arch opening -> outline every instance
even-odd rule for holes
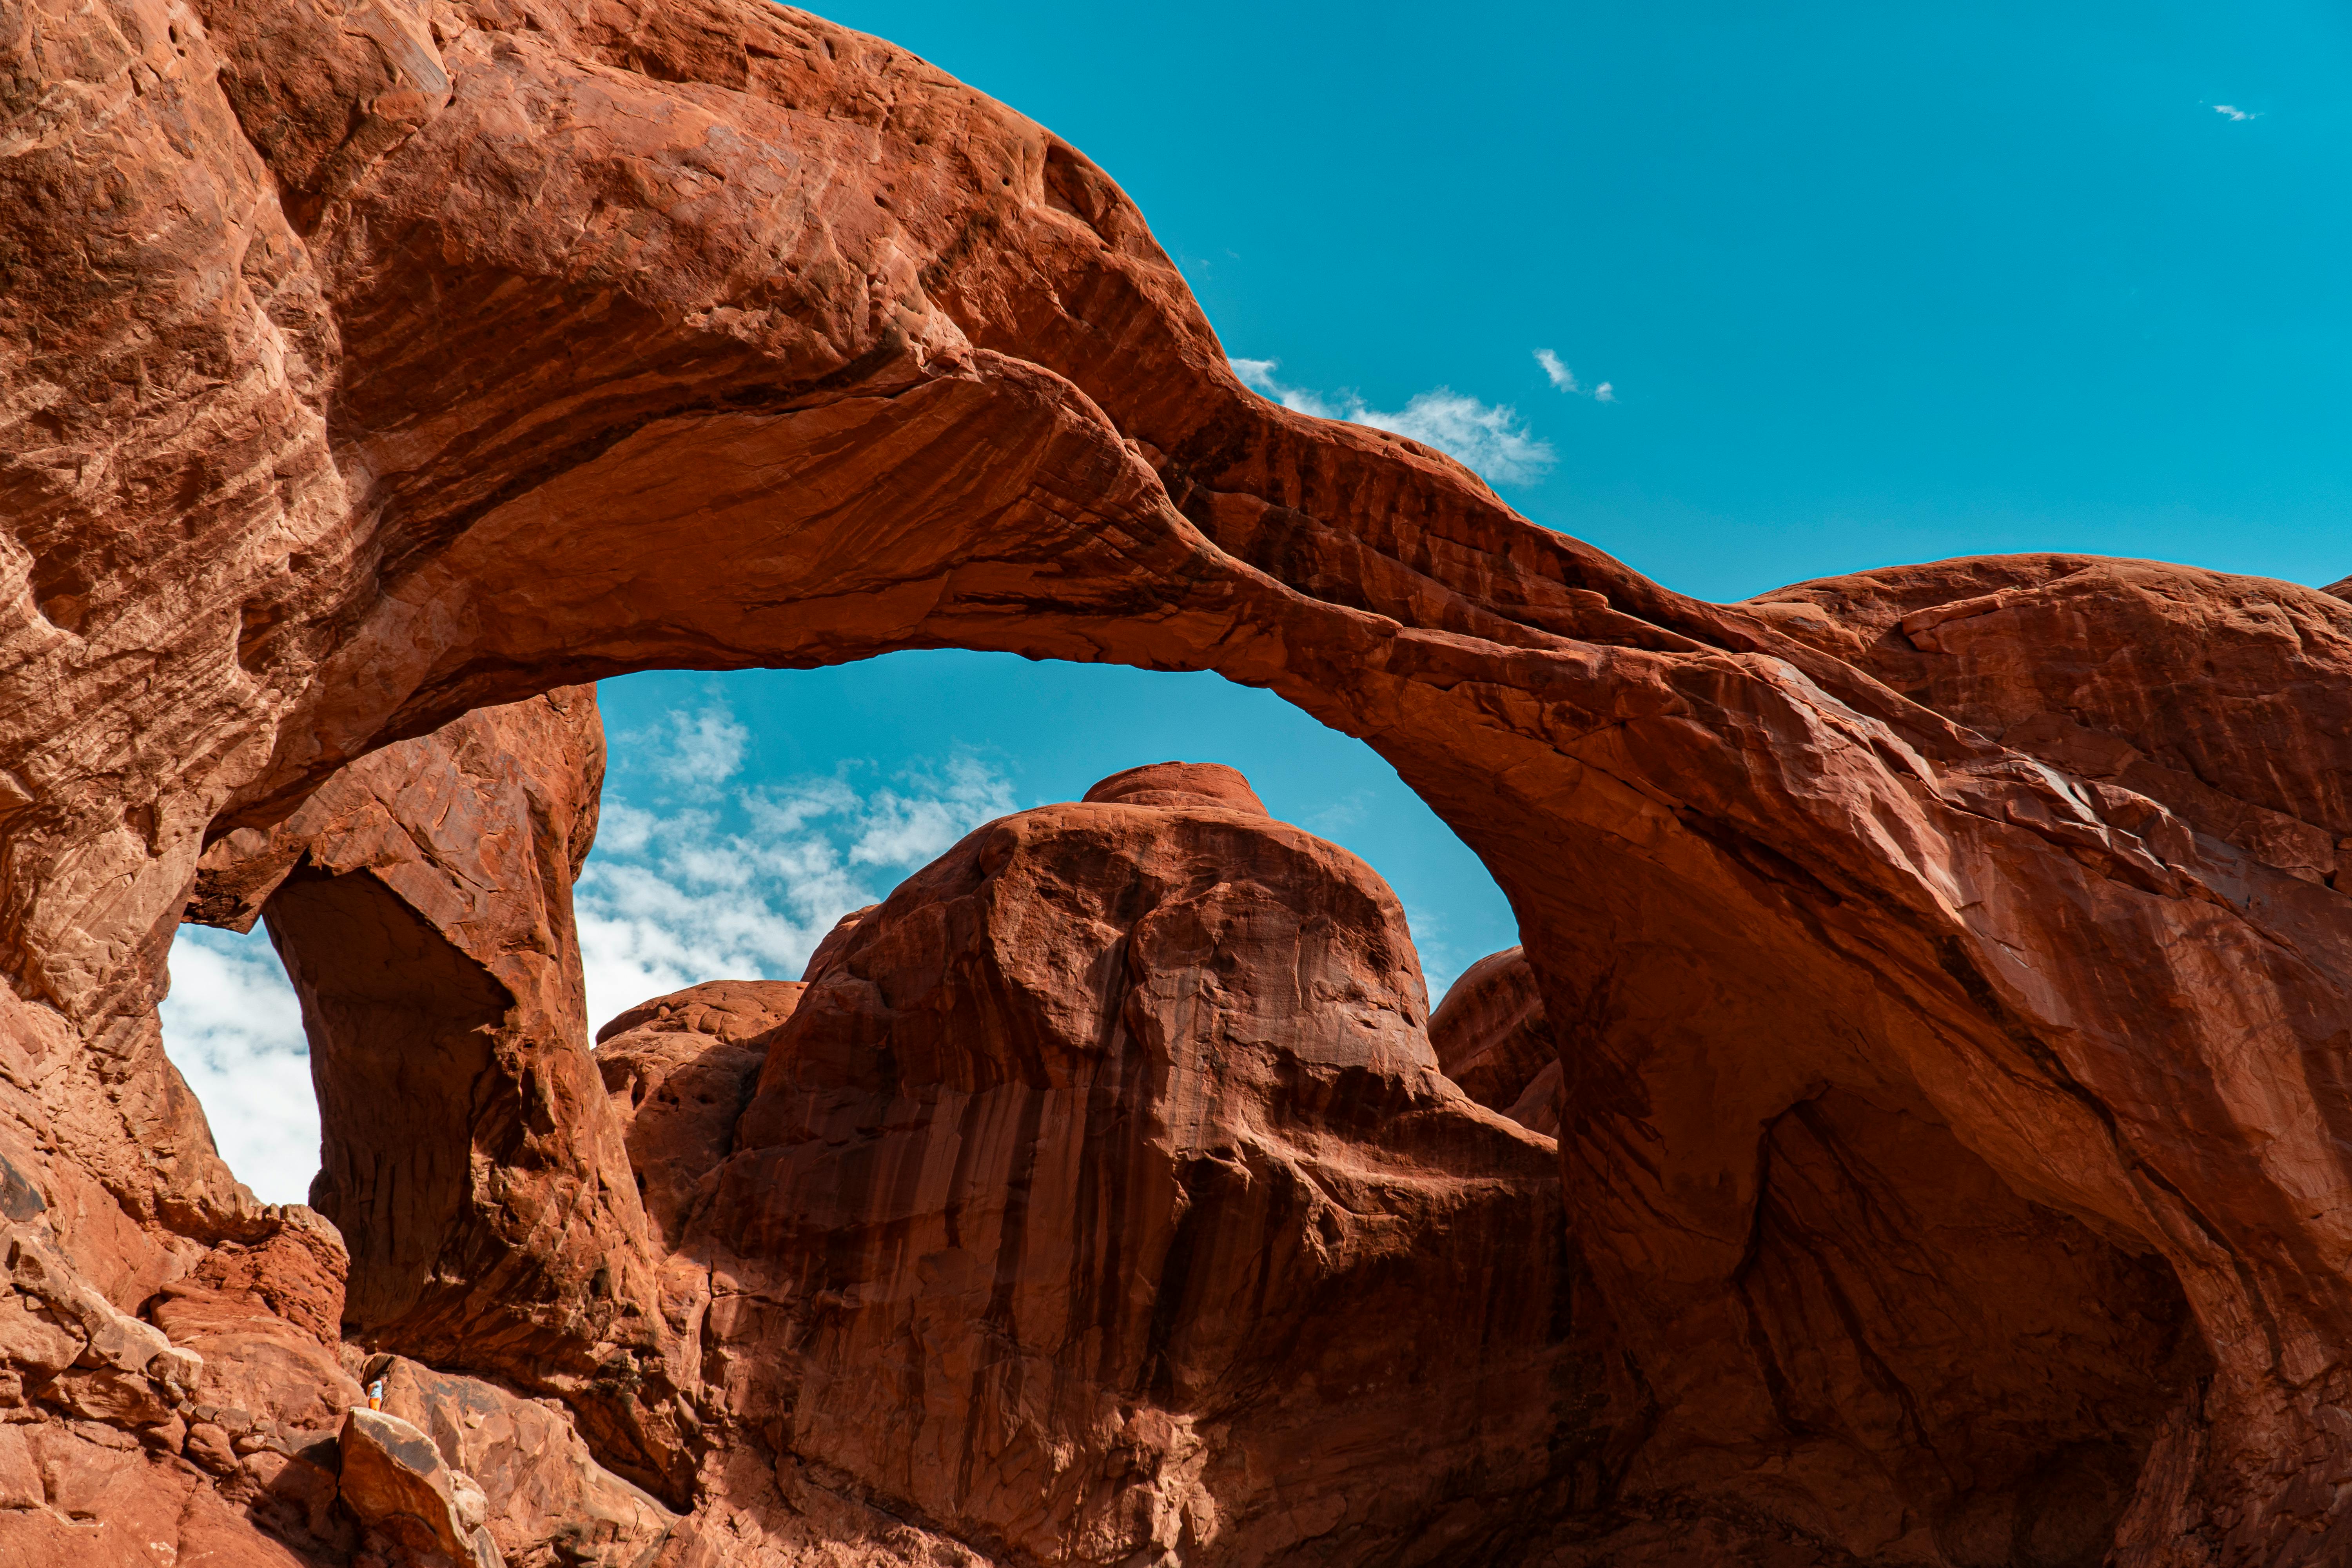
[[[1183,756],[1234,764],[1256,784],[1276,815],[1349,848],[1380,870],[1403,900],[1433,1006],[1471,963],[1517,940],[1509,906],[1483,864],[1376,753],[1271,695],[1210,676],[942,650],[899,654],[807,671],[645,672],[598,684],[607,752],[596,837],[575,889],[590,1031],[650,996],[725,978],[794,979],[841,914],[877,900],[904,877],[988,816],[1081,795],[1091,781],[1138,761]],[[189,922],[179,929],[163,1021],[166,1049],[204,1105],[228,1166],[268,1202],[307,1202],[316,1166],[319,1121],[299,1000],[264,930]]]
[[[651,1202],[634,1131],[617,1141],[582,1121],[597,1094],[579,1051],[591,982],[580,955],[612,917],[584,849],[600,800],[616,773],[646,781],[652,808],[604,795],[603,828],[634,848],[633,873],[667,856],[681,862],[754,847],[740,828],[806,828],[821,806],[840,817],[814,871],[838,902],[869,896],[836,872],[913,865],[999,808],[1024,804],[1003,777],[969,767],[924,795],[904,776],[894,794],[862,798],[832,774],[833,792],[721,799],[743,783],[757,698],[736,704],[712,677],[649,681],[639,719],[614,726],[625,760],[609,766],[604,724],[584,689],[517,704],[524,746],[491,740],[489,710],[455,722],[450,757],[468,790],[506,793],[507,815],[479,804],[424,858],[446,865],[490,844],[509,892],[537,900],[525,922],[556,960],[535,973],[514,968],[516,942],[488,942],[467,956],[402,911],[436,906],[440,919],[465,911],[414,879],[415,866],[386,873],[347,802],[306,824],[291,874],[268,886],[267,917],[318,1021],[314,1037],[334,1042],[320,1073],[331,1154],[339,1134],[364,1127],[370,1153],[397,1144],[406,1174],[369,1193],[397,1193],[404,1209],[368,1202],[347,1148],[320,1191],[353,1243],[353,1288],[345,1327],[363,1342],[559,1392],[582,1410],[601,1455],[626,1473],[681,1499],[687,1444],[633,1406],[601,1405],[593,1384],[616,1358],[666,1372],[658,1258],[693,1236],[693,1171],[665,1173],[658,1215],[610,1197],[634,1173],[640,1203]],[[1530,1213],[1568,1251],[1547,1246],[1521,1287],[1582,1301],[1554,1342],[1561,1373],[1586,1390],[1565,1451],[1583,1456],[1494,1501],[1492,1544],[1572,1516],[1581,1531],[1640,1531],[1616,1510],[1634,1466],[1662,1462],[1659,1450],[1753,1449],[1754,1462],[1805,1488],[1823,1542],[1853,1542],[1911,1508],[1953,1563],[2089,1563],[2127,1507],[2158,1429],[2204,1370],[2171,1269],[2016,1195],[1911,1091],[1881,1081],[1859,1098],[1850,1087],[1817,1087],[1773,1117],[1744,1148],[1737,1130],[1721,1145],[1755,1167],[1745,1252],[1694,1261],[1730,1308],[1705,1339],[1678,1347],[1643,1312],[1612,1309],[1611,1268],[1578,1241],[1580,1194],[1606,1206],[1642,1184],[1593,1164],[1588,1142],[1564,1148],[1567,1190]],[[1581,1094],[1633,1041],[1720,1062],[1727,1047],[1724,997],[1752,957],[1662,991],[1672,953],[1631,944],[1554,952],[1552,994],[1580,991],[1591,1005],[1565,1023],[1543,1025],[1558,1061],[1546,1126],[1574,1133]],[[1944,1387],[1915,1392],[1918,1338],[1905,1324],[1926,1314],[1987,1353],[1992,1365],[1927,1369],[1992,1388],[1986,1399],[2006,1413],[2000,1423],[1941,1423],[1914,1407],[1950,1402]],[[792,1037],[789,1005],[741,1040],[718,1025],[702,1086],[732,1109],[703,1131],[730,1150],[730,1116],[754,1110],[751,1073]],[[447,1179],[470,1156],[478,1170],[553,1173],[533,1212],[485,1225],[478,1194]],[[390,827],[411,831],[419,799],[445,807],[462,796],[417,775],[368,786],[373,811],[405,801],[374,826],[380,859]],[[612,1227],[518,1255],[511,1243],[584,1194],[602,1192]],[[1732,1433],[1661,1417],[1660,1390],[1679,1384],[1679,1407],[1716,1409],[1747,1391],[1759,1405],[1752,1428]],[[2086,1303],[2062,1322],[1992,1278],[2049,1265],[2064,1277],[2046,1294]],[[1707,1529],[1748,1530],[1736,1473],[1700,1489]],[[773,1199],[814,1180],[814,1166],[778,1188],[739,1172],[732,1204],[754,1227]],[[439,1107],[419,1113],[442,1134],[409,1136],[405,1122],[368,1115],[387,1090]],[[1926,1217],[1920,1258],[1887,1267],[1889,1212]],[[766,935],[787,962],[811,946],[824,913]],[[1213,1162],[1178,1184],[1183,1204],[1211,1205],[1224,1167]],[[630,1041],[632,1097],[674,1076],[675,1063],[654,1063]],[[2095,1366],[2052,1359],[2046,1346],[2089,1336],[2103,1345]],[[800,1221],[741,1245],[774,1251],[789,1273]],[[1076,686],[1188,679],[1078,668]],[[1791,1058],[1821,1065],[1864,1043],[1851,1033]],[[1939,1186],[1969,1173],[1971,1215],[1956,1215]],[[1206,1305],[1178,1290],[1158,1308],[1189,1322]],[[1951,1243],[1972,1222],[1995,1233],[1978,1257]],[[614,1264],[615,1236],[635,1236],[645,1270]],[[571,941],[572,878],[588,918],[578,948]],[[709,871],[701,880],[752,899],[734,871]],[[1345,1234],[1329,1214],[1313,1222],[1328,1243]],[[821,1443],[827,1465],[842,1462],[841,1433]],[[1173,1398],[1180,1384],[1156,1373],[1155,1397]],[[963,1506],[924,1491],[928,1510]],[[1265,1224],[1245,1204],[1232,1224]]]
[[[1083,739],[1033,764],[1039,788],[1013,782],[1014,732],[986,728],[972,685],[1003,684],[1012,659],[935,652],[896,662],[965,665],[961,697],[933,673],[893,674],[884,661],[835,672],[683,678],[656,690],[614,727],[614,765],[593,696],[583,687],[463,717],[427,739],[389,746],[352,765],[270,834],[241,833],[211,858],[190,918],[229,923],[260,915],[300,994],[322,1116],[323,1163],[312,1200],[342,1228],[352,1257],[343,1327],[356,1343],[596,1405],[583,1414],[608,1463],[675,1498],[688,1455],[638,1386],[618,1410],[595,1389],[619,1360],[675,1404],[654,1238],[668,1228],[642,1213],[644,1175],[592,1116],[597,1068],[583,1051],[588,1026],[690,983],[794,976],[836,915],[877,897],[987,816],[1082,793],[1093,775],[1168,754],[1215,755],[1265,769],[1277,802],[1333,835],[1417,852],[1423,888],[1447,873],[1470,881],[1461,925],[1496,920],[1501,898],[1476,861],[1375,756],[1270,696],[1202,678],[1086,666],[1015,667],[1031,677],[1004,722],[1097,715]],[[867,716],[877,705],[858,669],[922,685],[934,707],[919,721],[955,712],[963,728],[856,771],[756,773],[764,707],[804,726],[820,702],[792,692],[832,674],[840,711]],[[595,966],[608,958],[622,977],[608,1007],[592,1004]],[[736,709],[724,691],[765,680],[770,690]],[[1429,1002],[1408,944],[1414,1013]],[[600,828],[612,848],[600,867],[587,845]],[[647,953],[689,970],[648,973]]]

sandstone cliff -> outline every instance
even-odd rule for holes
[[[2352,1176],[2342,1063],[2352,1044],[2352,919],[2341,882],[2352,603],[2311,589],[2144,563],[2042,557],[1880,572],[1710,606],[1516,517],[1458,464],[1391,435],[1308,419],[1249,395],[1133,205],[1075,148],[892,47],[759,0],[24,1],[0,25],[0,1206],[13,1228],[0,1336],[0,1551],[39,1564],[169,1542],[179,1559],[339,1562],[404,1531],[337,1500],[338,1410],[381,1355],[558,1407],[602,1498],[635,1484],[672,1563],[961,1562],[1129,1549],[1271,1551],[1594,1563],[2316,1564],[2352,1558]],[[1035,1042],[899,1007],[1002,974],[988,866],[940,869],[847,930],[771,1032],[672,1015],[724,1052],[639,1041],[599,1064],[581,1037],[563,901],[594,788],[584,733],[553,757],[467,718],[636,668],[803,666],[940,645],[1223,672],[1372,743],[1496,871],[1559,1064],[1557,1175],[1496,1177],[1539,1136],[1444,1088],[1416,1020],[1362,1059],[1242,987],[1235,1101],[1168,1101],[1099,1075],[1111,1045],[1008,990],[975,1020],[1039,1017]],[[1079,1082],[1147,1115],[1097,1148],[1144,1241],[1216,1215],[1200,1279],[1249,1279],[1276,1322],[1378,1253],[1347,1215],[1412,1234],[1461,1193],[1500,1270],[1556,1258],[1541,1347],[1502,1284],[1457,1271],[1408,1311],[1381,1275],[1372,1315],[1279,1364],[1311,1373],[1238,1407],[1228,1391],[1267,1372],[1227,1324],[1151,1331],[1195,1298],[1166,1255],[1032,1254],[1004,1186],[909,1163],[985,1094],[992,1159],[1075,1158],[1072,1128],[1019,1121]],[[335,1226],[238,1189],[161,1048],[154,1010],[183,913],[241,919],[294,846],[270,912],[317,1036]],[[485,1483],[497,1456],[386,1429],[363,1440],[446,1508],[432,1541],[539,1551]],[[1288,842],[1225,798],[1088,805],[1142,825],[1083,885],[1225,841]],[[1486,1362],[1413,1384],[1420,1335],[1565,1380],[1569,1415],[1461,1415]],[[1213,944],[1148,949],[1122,1065],[1187,1041],[1182,988],[1219,975]],[[931,1279],[890,1249],[945,1235],[950,1191],[996,1253]],[[841,1401],[867,1363],[910,1447],[873,1447]],[[807,1213],[730,1184],[761,1162],[820,1181]],[[1557,1418],[1540,1486],[1486,1449]],[[1410,989],[1365,947],[1363,993],[1401,1021]],[[1433,1473],[1397,1472],[1394,1422],[1424,1419]],[[763,1063],[744,1120],[712,1140],[747,1049]],[[854,1043],[905,1021],[907,1062],[856,1061]],[[1330,1073],[1396,1115],[1353,1127]],[[1005,877],[1026,876],[1030,827],[1001,829]],[[885,954],[942,966],[885,985]]]
[[[870,912],[775,1033],[715,1194],[687,1244],[725,1280],[706,1334],[729,1363],[719,1381],[740,1420],[779,1422],[792,1463],[856,1486],[1007,1562],[1352,1563],[1487,1554],[1542,1533],[1563,1492],[1570,1350],[1555,1331],[1567,1265],[1553,1146],[1476,1109],[1436,1070],[1419,969],[1396,899],[1360,861],[1267,816],[1234,774],[1171,768],[1125,773],[1080,805],[1039,808],[982,828]]]

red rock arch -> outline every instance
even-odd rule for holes
[[[1701,1407],[1710,1361],[1677,1351],[1741,1343],[1735,1290],[1758,1213],[1764,1130],[1831,1090],[1921,1106],[2012,1193],[2170,1264],[2218,1366],[2210,1393],[2179,1408],[2122,1525],[2130,1560],[2317,1561],[2338,1550],[2337,1510],[2307,1489],[2338,1463],[2352,1235],[2338,1063],[2352,1041],[2352,931],[2317,845],[2352,834],[2339,798],[2351,607],[2311,591],[2161,568],[2084,584],[2081,563],[2002,568],[1977,589],[1781,596],[1750,608],[1697,605],[1514,515],[1457,465],[1400,438],[1293,416],[1247,394],[1132,205],[1074,149],[891,47],[748,0],[634,8],[525,0],[439,6],[121,3],[42,18],[23,74],[57,89],[0,184],[10,272],[4,358],[22,407],[1,472],[12,595],[0,680],[0,935],[7,949],[5,1158],[42,1173],[61,1244],[125,1302],[172,1274],[188,1246],[260,1237],[155,1045],[161,962],[206,843],[271,827],[345,763],[478,709],[634,668],[812,664],[943,645],[1215,671],[1268,688],[1377,748],[1486,861],[1513,901],[1554,1028],[1572,1037],[1562,1147],[1580,1243],[1633,1354],[1689,1378],[1654,1385],[1663,1410]],[[2060,729],[1883,658],[1892,644],[2002,667],[2124,644],[2151,629],[2213,649],[2201,662],[2315,694],[2285,711],[2206,700],[2218,677],[2192,661],[2158,669],[2244,778],[2206,773],[2085,668]],[[2075,730],[2110,733],[2221,799],[2088,762]]]

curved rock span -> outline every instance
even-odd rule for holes
[[[1306,418],[1248,394],[1134,206],[1076,149],[893,47],[760,0],[23,0],[0,18],[0,1559],[58,1562],[791,1563],[2318,1564],[2352,1561],[2352,605],[2331,592],[2144,563],[2037,555],[1886,570],[1707,605],[1515,516],[1458,464],[1393,435]],[[946,645],[1223,673],[1371,743],[1494,869],[1523,934],[1430,1015],[1396,903],[1365,867],[1269,817],[1235,777],[1172,763],[985,827],[830,938],[803,982],[721,982],[635,1009],[591,1052],[568,900],[593,830],[602,742],[587,681],[642,668],[803,667]],[[257,1205],[224,1167],[157,1031],[169,942],[182,919],[268,924],[302,996],[326,1131],[316,1207]]]

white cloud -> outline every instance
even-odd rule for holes
[[[1487,405],[1442,386],[1415,395],[1402,412],[1387,413],[1358,407],[1348,416],[1352,422],[1391,430],[1450,453],[1489,479],[1516,484],[1534,483],[1557,459],[1553,448],[1520,426],[1515,410],[1507,405]]]
[[[320,1122],[298,1002],[273,949],[258,926],[248,937],[207,928],[181,927],[171,953],[172,989],[161,1009],[165,1051],[205,1108],[216,1145],[233,1172],[264,1202],[307,1202],[310,1184],[319,1166]]]
[[[599,837],[574,897],[592,1027],[645,1000],[714,978],[798,978],[814,947],[844,912],[878,900],[905,871],[933,859],[980,824],[1019,809],[1008,779],[969,755],[900,774],[890,785],[861,794],[845,774],[715,791],[694,758],[710,733],[744,735],[722,702],[670,729],[660,751],[625,760],[609,784]],[[657,779],[685,781],[709,807],[648,811],[619,797],[639,768]]]
[[[1278,368],[1279,361],[1229,358],[1229,365],[1245,384],[1271,397],[1279,398],[1280,394],[1272,374]]]
[[[849,859],[860,865],[912,867],[930,861],[979,824],[1016,811],[1009,782],[971,758],[960,756],[947,763],[942,778],[926,781],[922,787],[930,793],[903,795],[888,788],[877,793],[866,805],[864,828],[850,850]]]
[[[608,797],[601,805],[595,840],[595,848],[610,853],[631,854],[641,852],[649,845],[660,820],[656,815]]]
[[[1329,403],[1314,392],[1283,385],[1275,375],[1280,363],[1276,360],[1235,359],[1227,361],[1239,378],[1252,389],[1290,409],[1317,417],[1339,419],[1348,417],[1348,408]],[[1355,407],[1363,407],[1360,400],[1351,398],[1347,401]]]
[[[1314,391],[1284,385],[1276,377],[1279,361],[1232,359],[1228,363],[1245,385],[1297,412],[1389,430],[1447,452],[1491,481],[1516,484],[1534,483],[1558,459],[1551,446],[1525,428],[1512,406],[1486,405],[1444,385],[1414,395],[1401,411],[1375,410],[1355,393],[1344,394],[1335,402]]]
[[[722,701],[710,704],[693,715],[673,710],[667,716],[669,734],[665,744],[659,730],[651,738],[641,733],[625,738],[632,744],[645,744],[649,739],[663,746],[653,765],[671,783],[701,794],[715,789],[740,771],[750,734]]]
[[[1375,803],[1373,792],[1367,788],[1360,788],[1305,816],[1300,825],[1323,837],[1332,837],[1362,824]]]
[[[2242,121],[2263,117],[2260,112],[2244,110],[2230,104],[2214,104],[2210,106],[2218,113],[2233,121]]]
[[[1571,370],[1549,347],[1533,350],[1533,355],[1553,387],[1560,392],[1590,396],[1601,404],[1616,402],[1612,384],[1605,381],[1588,390],[1580,384]]]

